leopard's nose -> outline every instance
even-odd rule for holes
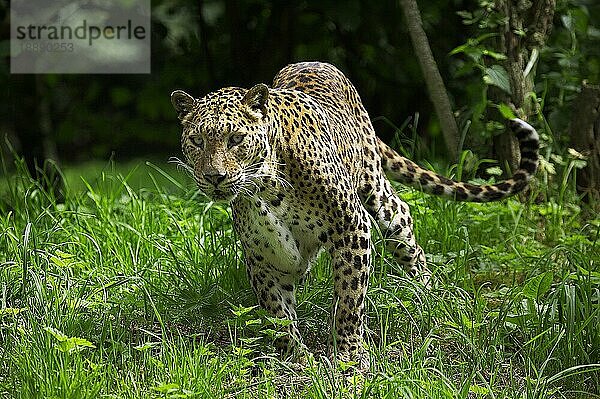
[[[210,172],[208,173],[203,173],[203,175],[204,179],[215,186],[217,186],[226,179],[228,173],[224,172]]]

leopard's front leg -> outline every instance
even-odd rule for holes
[[[365,297],[367,292],[371,260],[371,248],[370,221],[365,211],[354,217],[353,223],[347,224],[342,233],[335,235],[331,251],[332,257],[334,281],[334,298],[332,324],[333,344],[332,349],[338,360],[345,362],[356,362],[358,367],[362,369],[367,368],[369,363],[368,354],[364,346],[363,338],[364,332]]]
[[[298,244],[287,224],[275,210],[271,208],[272,204],[259,198],[251,201],[237,200],[233,205],[234,227],[242,245],[249,280],[261,307],[274,317],[289,320],[290,324],[285,326],[284,335],[276,339],[275,345],[285,359],[290,358],[297,360],[303,356],[304,347],[298,328],[295,293],[297,281],[307,271],[307,261],[299,251]]]
[[[296,311],[295,286],[295,281],[291,276],[276,270],[274,267],[267,262],[256,262],[256,255],[251,254],[246,256],[246,263],[248,275],[253,289],[257,297],[260,306],[266,310],[273,316],[282,319],[290,320],[291,322],[285,329],[285,335],[278,337],[275,341],[275,346],[284,358],[296,357],[298,350],[303,347],[301,336],[298,327]],[[263,257],[258,255],[259,259]]]

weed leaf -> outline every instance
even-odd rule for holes
[[[547,292],[550,288],[554,277],[552,272],[550,271],[541,274],[536,276],[530,279],[525,285],[522,292],[525,297],[532,300],[537,300]]]
[[[77,337],[69,337],[59,330],[55,328],[51,327],[44,327],[44,330],[54,337],[58,342],[56,348],[60,351],[66,353],[71,353],[76,351],[80,351],[85,348],[95,348],[95,346],[89,341],[83,338]]]
[[[507,93],[511,95],[511,89],[507,71],[503,67],[499,65],[493,65],[485,69],[485,74],[483,77],[484,82],[489,85],[493,85],[498,87]]]

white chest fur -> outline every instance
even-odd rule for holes
[[[271,263],[277,270],[300,277],[306,272],[321,248],[314,223],[308,223],[305,213],[292,203],[284,198],[277,202],[277,206],[272,205],[270,201],[259,198],[255,198],[252,206],[247,209],[248,215],[249,229],[254,237],[247,237],[252,240],[255,247],[267,262]],[[244,237],[239,237],[244,241]],[[256,245],[257,241],[261,244]]]

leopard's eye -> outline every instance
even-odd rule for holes
[[[228,146],[230,148],[231,148],[240,144],[244,139],[245,135],[241,134],[234,134],[229,137]]]
[[[204,142],[203,138],[199,135],[192,135],[191,137],[190,135],[190,140],[193,145],[200,148],[203,148],[204,144]]]

